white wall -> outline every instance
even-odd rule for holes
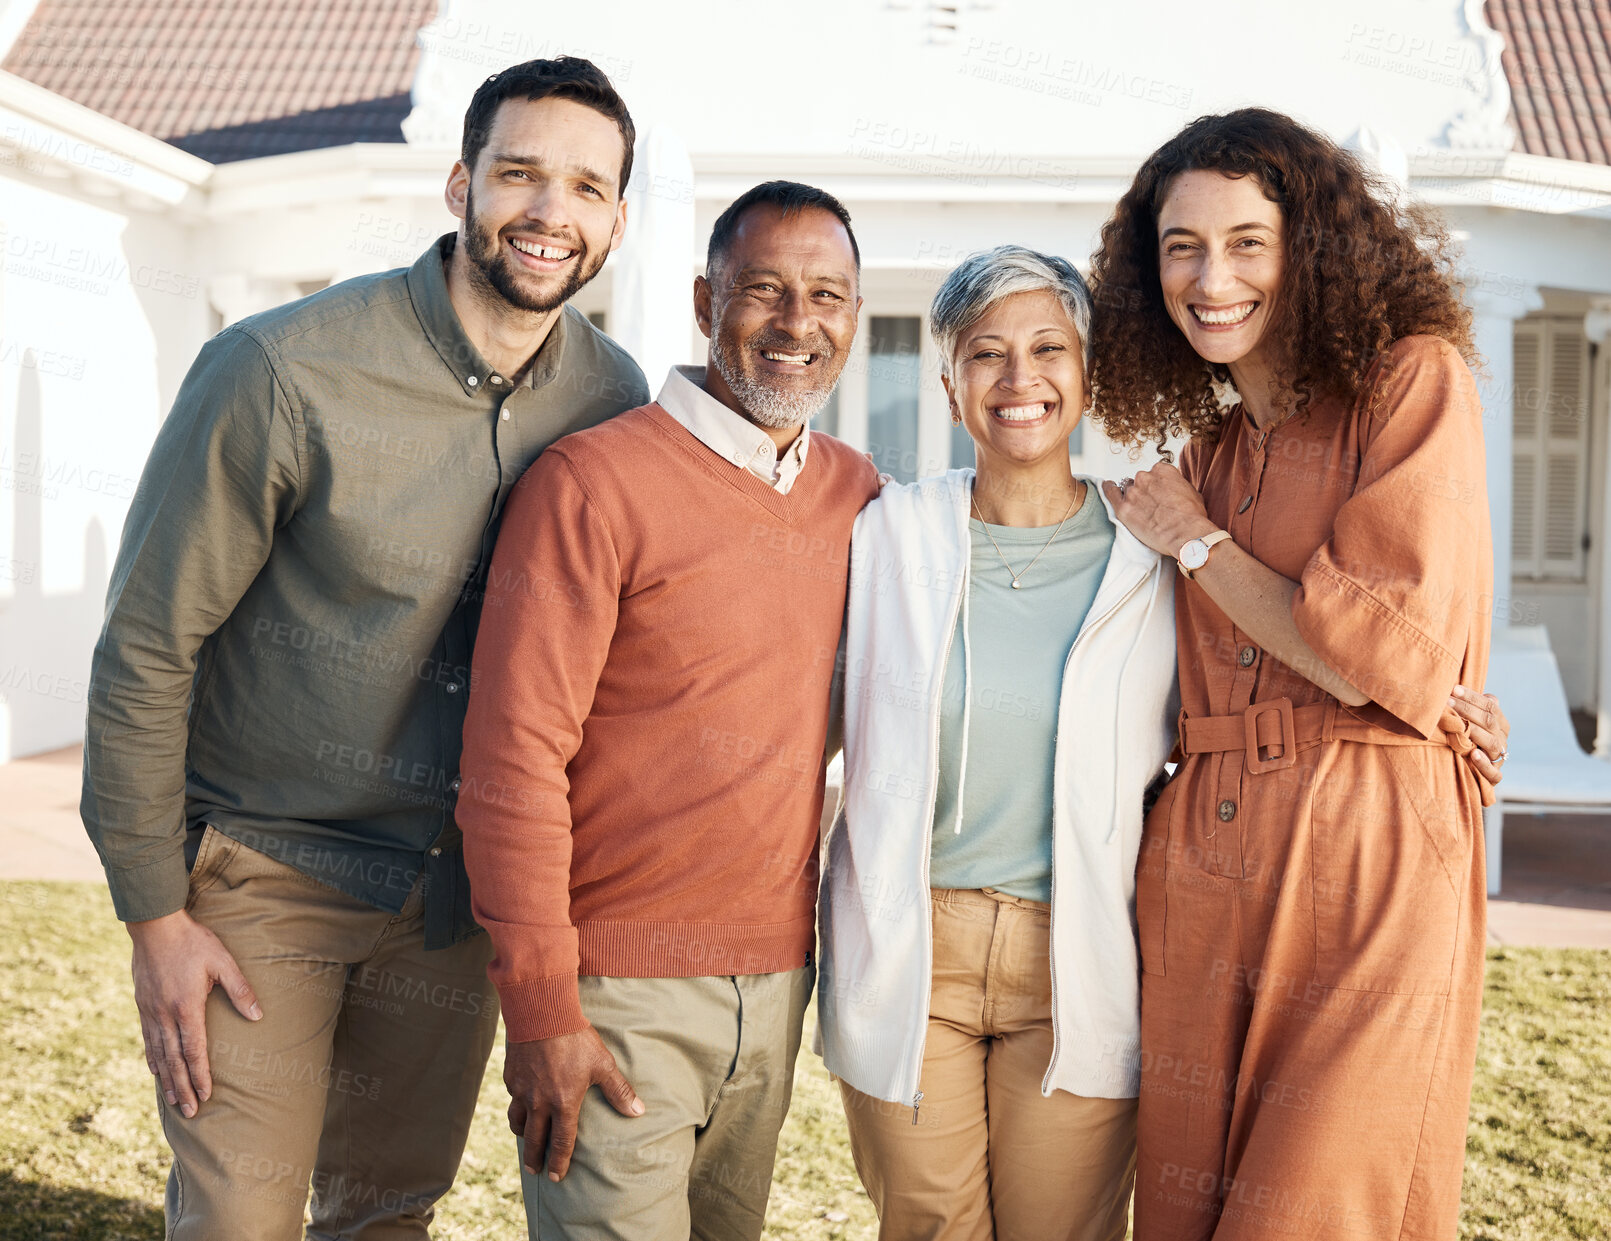
[[[806,10],[781,0],[683,0],[613,0],[610,4],[549,6],[538,23],[523,0],[445,0],[437,20],[425,33],[412,136],[439,141],[451,136],[476,85],[493,71],[524,59],[568,53],[588,56],[608,72],[635,111],[677,130],[696,159],[706,152],[853,154],[893,166],[1023,170],[1016,156],[1056,156],[1074,150],[1126,159],[1150,149],[1193,116],[1254,101],[1298,114],[1343,137],[1363,124],[1395,137],[1407,148],[1440,143],[1456,113],[1479,114],[1498,73],[1491,46],[1469,35],[1459,0],[1407,5],[1400,0],[1354,0],[1342,5],[1291,4],[1289,0],[1223,0],[1215,5],[958,3],[955,31],[943,29],[937,9],[922,0],[821,0]]]
[[[188,260],[182,227],[88,201],[69,184],[0,176],[4,264],[0,279],[0,760],[70,744],[81,736],[90,653],[99,626],[112,558],[149,444],[202,333],[205,311],[204,280]]]

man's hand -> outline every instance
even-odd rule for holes
[[[507,1115],[512,1133],[524,1139],[522,1165],[533,1176],[544,1163],[550,1180],[559,1181],[566,1175],[577,1140],[579,1112],[585,1093],[595,1084],[621,1115],[641,1116],[645,1109],[595,1030],[591,1027],[574,1033],[539,1040],[508,1044],[503,1078],[512,1098]]]
[[[253,1022],[263,1017],[256,996],[233,958],[217,937],[183,910],[160,918],[125,924],[133,942],[132,971],[148,1069],[160,1080],[165,1099],[188,1120],[211,1094],[212,1083],[206,1045],[205,1002],[214,985],[222,985],[239,1013]]]
[[[1118,518],[1137,539],[1162,556],[1174,557],[1186,542],[1212,532],[1217,528],[1207,516],[1201,496],[1173,464],[1160,463],[1121,483],[1103,482],[1103,488]]]

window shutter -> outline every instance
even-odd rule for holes
[[[1514,575],[1539,579],[1584,580],[1587,559],[1583,541],[1587,526],[1589,466],[1589,346],[1580,319],[1540,319],[1517,322],[1514,343],[1513,497],[1512,554]]]
[[[1540,570],[1537,549],[1538,520],[1537,507],[1540,497],[1538,440],[1539,412],[1544,402],[1541,363],[1543,323],[1535,319],[1516,322],[1514,333],[1513,356],[1514,393],[1513,402],[1512,557],[1512,573],[1518,577],[1538,577]]]

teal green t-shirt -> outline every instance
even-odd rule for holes
[[[981,521],[971,519],[969,728],[961,831],[955,832],[963,714],[963,648],[961,615],[945,669],[941,708],[938,793],[933,828],[930,882],[936,888],[993,888],[1022,898],[1047,902],[1051,899],[1054,752],[1062,676],[1069,651],[1095,597],[1113,546],[1115,529],[1099,496],[1088,486],[1083,503],[1048,547],[1053,528],[989,527],[989,532],[1021,578],[1016,590]],[[1046,550],[1027,572],[1023,569],[1043,546]]]

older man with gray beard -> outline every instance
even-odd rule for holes
[[[862,454],[805,426],[837,383],[858,322],[859,258],[846,209],[821,189],[773,181],[745,193],[718,218],[695,293],[696,319],[711,343],[707,368],[674,368],[655,403],[559,441],[517,484],[498,540],[473,668],[458,811],[476,918],[490,932],[507,1030],[511,1128],[521,1138],[526,1208],[533,1238],[758,1238],[812,982],[818,838],[832,660],[843,615],[851,524],[879,483]]]

